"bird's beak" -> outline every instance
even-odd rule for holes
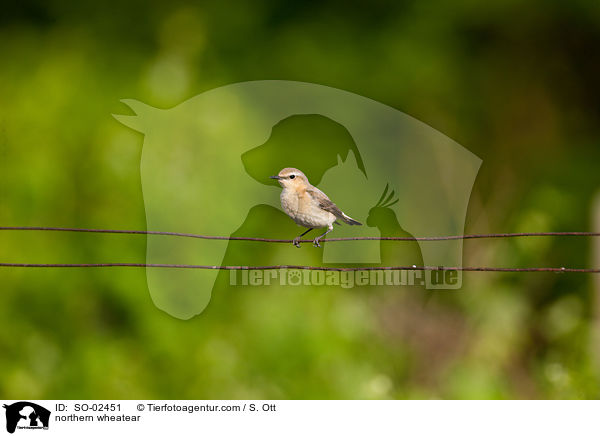
[[[281,177],[277,175],[278,176],[270,176],[271,180],[272,179],[280,180],[281,178]]]

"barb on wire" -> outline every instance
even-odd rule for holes
[[[0,267],[37,268],[91,268],[114,267],[147,268],[169,268],[215,270],[270,270],[281,269],[304,270],[331,271],[382,271],[405,270],[428,271],[454,271],[477,272],[544,272],[567,273],[600,273],[600,268],[581,268],[547,267],[513,268],[491,267],[467,267],[429,266],[390,266],[368,267],[333,267],[290,265],[244,266],[173,264],[121,263],[89,263],[85,264],[73,263],[0,263]]]
[[[292,239],[281,239],[250,237],[221,236],[203,235],[191,233],[160,231],[126,230],[100,229],[69,228],[57,227],[12,227],[2,226],[0,231],[43,231],[116,234],[151,235],[159,235],[192,238],[214,240],[237,241],[248,241],[274,243],[292,243]],[[330,238],[322,239],[321,242],[332,242],[370,240],[391,241],[440,241],[494,238],[539,237],[555,236],[596,237],[600,236],[600,232],[526,232],[522,233],[496,233],[441,236],[417,237],[360,237]],[[299,242],[312,242],[312,239],[306,239]]]

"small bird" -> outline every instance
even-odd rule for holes
[[[300,249],[300,238],[315,228],[329,227],[327,231],[313,240],[314,246],[320,247],[319,241],[327,234],[333,230],[333,223],[340,220],[349,225],[362,225],[362,224],[343,213],[321,190],[311,185],[304,173],[296,168],[284,168],[275,176],[269,177],[277,180],[283,188],[280,197],[283,210],[298,224],[309,229],[294,239],[293,244]]]

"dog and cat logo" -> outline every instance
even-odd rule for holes
[[[122,100],[136,115],[113,115],[124,125],[145,135],[140,164],[141,185],[148,228],[179,228],[202,234],[248,236],[269,221],[272,231],[290,226],[289,217],[282,217],[280,197],[281,188],[267,177],[287,167],[299,168],[354,218],[367,225],[335,228],[335,237],[363,237],[351,251],[346,244],[326,244],[319,250],[280,250],[271,254],[282,264],[322,264],[385,265],[400,264],[398,258],[405,255],[407,265],[462,265],[462,239],[442,242],[416,241],[411,248],[401,253],[377,239],[381,237],[420,237],[463,234],[471,191],[481,164],[481,159],[440,132],[390,106],[350,92],[313,83],[281,80],[264,80],[235,83],[206,91],[169,109],[155,108],[136,100]],[[201,275],[191,270],[174,271],[164,268],[146,268],[147,284],[153,301],[160,309],[179,319],[189,319],[203,312],[219,286],[220,269],[204,270]],[[236,248],[228,244],[204,242],[199,245],[183,238],[167,238],[147,235],[146,263],[178,263],[182,259],[193,259],[195,264],[226,265],[229,258],[251,263],[254,259],[235,256]],[[462,274],[440,281],[435,274],[424,274],[425,289],[461,289]],[[319,159],[303,151],[307,144],[319,144]],[[222,185],[223,176],[239,195],[232,196]],[[222,205],[217,213],[206,213],[206,205]],[[280,237],[290,238],[295,235],[289,230]]]
[[[14,433],[16,429],[42,429],[46,430],[48,429],[51,412],[45,408],[34,403],[25,401],[21,401],[8,405],[2,405],[6,410],[6,429],[10,434]]]

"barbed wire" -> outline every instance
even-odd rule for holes
[[[54,227],[20,226],[17,227],[1,226],[0,231],[41,231],[116,234],[151,235],[157,235],[181,237],[214,240],[237,241],[248,241],[272,243],[292,243],[293,239],[282,239],[251,237],[218,236],[189,233],[160,231],[98,229]],[[600,236],[600,232],[522,232],[520,233],[496,233],[441,236],[415,237],[355,237],[333,238],[324,238],[319,242],[366,241],[371,240],[378,241],[439,241],[496,238],[539,237],[557,236],[562,237],[596,237]],[[312,239],[305,239],[298,241],[306,243],[312,242]]]
[[[96,268],[111,267],[134,268],[165,268],[188,269],[217,270],[274,270],[278,269],[332,271],[392,271],[396,270],[435,271],[492,272],[543,272],[566,273],[600,273],[600,268],[535,267],[527,267],[523,268],[513,267],[431,266],[381,266],[339,267],[288,265],[244,266],[212,265],[172,264],[142,263],[0,263],[0,267],[27,268]],[[239,241],[248,241],[272,243],[293,243],[292,239],[284,239],[203,235],[191,233],[139,230],[98,229],[55,227],[23,226],[0,226],[0,231],[43,231],[112,234],[158,235],[214,240]],[[440,241],[497,238],[540,237],[557,236],[564,237],[600,237],[600,232],[522,232],[520,233],[498,233],[419,237],[352,237],[323,239],[319,242],[332,242],[370,240],[389,241]],[[306,239],[299,242],[310,243],[313,239]]]
[[[141,263],[27,263],[0,263],[0,267],[35,268],[91,268],[114,267],[137,268],[168,268],[214,270],[274,270],[279,269],[302,270],[333,271],[385,271],[404,270],[427,271],[453,271],[476,272],[543,272],[566,273],[600,273],[600,268],[577,268],[555,267],[508,268],[498,267],[467,267],[429,266],[384,266],[362,267],[335,267],[292,265],[243,266],[213,265],[169,264]]]

